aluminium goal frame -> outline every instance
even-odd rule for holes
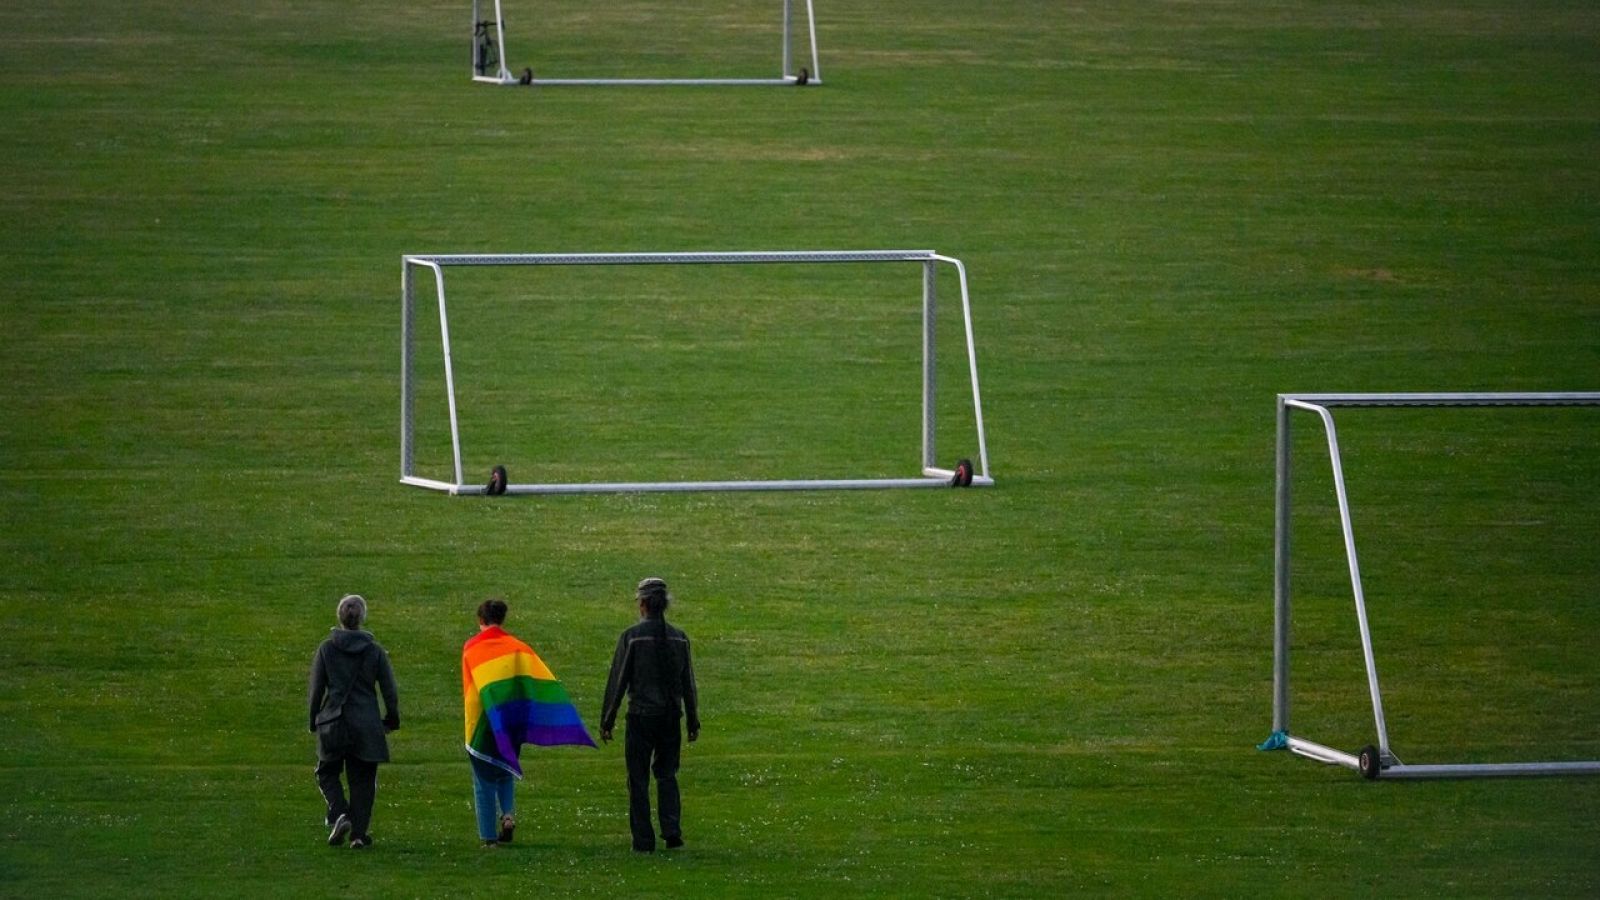
[[[600,483],[508,484],[506,494],[556,494],[678,491],[722,491],[949,487],[957,472],[935,465],[935,442],[937,265],[952,265],[958,277],[978,451],[978,470],[971,473],[971,486],[993,486],[986,446],[967,275],[962,261],[930,250],[880,250],[872,251],[792,251],[728,252],[403,255],[402,260],[403,325],[402,330],[401,483],[457,495],[486,493],[485,485],[465,483],[445,292],[444,268],[459,266],[577,266],[822,263],[916,263],[922,268],[923,353],[922,380],[922,476],[911,478],[760,480]],[[454,482],[418,477],[414,465],[414,436],[416,273],[431,273],[436,292],[451,433]]]
[[[1278,394],[1277,403],[1274,595],[1275,612],[1273,734],[1262,748],[1284,747],[1301,756],[1354,769],[1371,778],[1445,778],[1522,775],[1600,774],[1600,761],[1404,765],[1393,754],[1389,742],[1336,429],[1331,410],[1338,407],[1551,407],[1600,406],[1600,392],[1536,393],[1480,393]],[[1290,414],[1297,409],[1317,415],[1325,429],[1378,743],[1360,756],[1289,734],[1290,542]]]
[[[472,79],[477,82],[504,85],[558,86],[589,85],[661,86],[678,85],[719,85],[728,86],[795,85],[801,83],[795,68],[793,30],[793,0],[781,0],[781,75],[773,78],[597,78],[575,77],[547,78],[535,76],[525,82],[512,73],[506,62],[505,47],[505,20],[502,10],[502,0],[493,0],[494,19],[489,21],[482,16],[482,8],[489,0],[473,0],[472,19],[474,29],[471,65]],[[809,41],[810,63],[806,85],[822,85],[813,0],[804,0]],[[497,70],[491,73],[479,55],[491,28],[497,59],[493,62]]]

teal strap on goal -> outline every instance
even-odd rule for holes
[[[1257,745],[1257,749],[1263,751],[1267,751],[1283,749],[1288,746],[1288,736],[1286,731],[1281,730],[1273,732],[1264,742]]]

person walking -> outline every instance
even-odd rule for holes
[[[309,689],[309,729],[317,735],[317,783],[326,803],[326,823],[330,829],[328,845],[339,846],[349,836],[351,849],[365,849],[373,843],[369,830],[375,796],[378,764],[390,761],[386,734],[400,728],[398,693],[388,654],[371,633],[362,629],[367,616],[367,603],[361,595],[352,594],[342,597],[336,608],[337,626],[318,648],[312,661]],[[377,695],[381,691],[385,713],[380,717]],[[340,774],[349,781],[348,801]]]
[[[665,580],[651,576],[639,582],[636,592],[640,621],[620,634],[609,673],[601,717],[601,739],[609,743],[624,694],[629,698],[624,746],[629,797],[629,818],[634,852],[655,852],[656,836],[651,820],[649,781],[652,774],[656,780],[660,834],[668,850],[684,845],[681,823],[681,800],[677,781],[681,744],[680,720],[686,718],[688,742],[695,742],[699,734],[698,699],[688,636],[666,622],[665,613],[671,599]]]
[[[477,609],[478,633],[465,642],[462,649],[462,670],[466,748],[473,776],[478,834],[485,848],[497,847],[513,841],[515,826],[515,783],[523,774],[519,758],[522,744],[596,746],[562,685],[532,648],[503,629],[509,606],[501,599],[485,600]]]

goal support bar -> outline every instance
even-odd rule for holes
[[[949,487],[958,472],[936,465],[935,317],[937,308],[937,266],[948,265],[957,273],[978,453],[977,470],[969,473],[971,486],[993,486],[985,437],[968,282],[964,264],[958,259],[927,250],[872,250],[868,251],[792,251],[636,253],[409,254],[402,257],[402,302],[401,483],[456,495],[487,493],[485,485],[466,483],[455,388],[444,275],[446,267],[505,266],[729,265],[742,264],[915,263],[922,267],[923,357],[921,468],[920,477],[865,479],[813,479],[535,484],[508,483],[506,494],[545,494]],[[417,296],[419,273],[430,277],[437,300],[450,430],[453,482],[423,477],[415,472],[414,428]]]
[[[1290,441],[1291,413],[1296,410],[1312,413],[1322,422],[1326,438],[1377,738],[1377,768],[1365,774],[1387,778],[1443,778],[1522,775],[1600,774],[1600,761],[1414,765],[1400,764],[1390,747],[1342,461],[1332,409],[1342,407],[1559,407],[1600,406],[1600,392],[1486,392],[1478,393],[1398,393],[1280,394],[1277,398],[1274,565],[1274,661],[1273,736],[1266,745],[1285,746],[1297,755],[1361,770],[1361,758],[1291,734],[1290,729],[1290,476],[1291,464]]]
[[[473,0],[473,21],[475,29],[487,29],[492,24],[496,51],[496,72],[486,72],[478,55],[480,51],[478,32],[474,33],[472,79],[478,82],[503,85],[557,86],[780,86],[801,84],[822,85],[813,0],[804,0],[810,64],[803,83],[795,66],[793,25],[794,15],[793,0],[781,0],[781,67],[779,76],[763,78],[643,78],[533,77],[525,81],[513,74],[505,59],[505,23],[501,0],[493,0],[494,17],[493,21],[482,18],[482,9],[489,0]]]

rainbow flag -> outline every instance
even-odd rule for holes
[[[465,642],[462,657],[466,750],[475,757],[501,767],[520,777],[522,773],[518,757],[521,746],[526,743],[544,746],[568,744],[596,746],[562,684],[528,645],[493,625]]]

